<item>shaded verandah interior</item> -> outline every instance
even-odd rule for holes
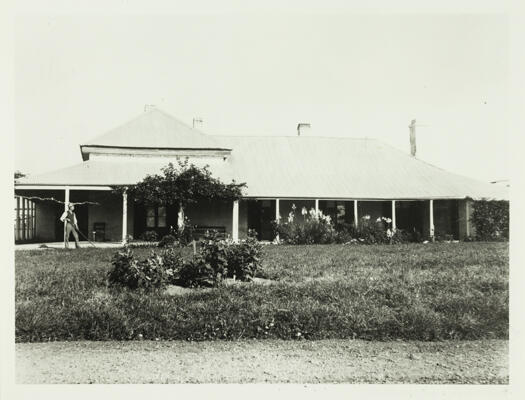
[[[120,241],[122,237],[122,227],[123,223],[122,216],[122,197],[107,190],[83,189],[66,188],[40,189],[24,189],[16,188],[14,197],[34,203],[35,212],[35,225],[34,234],[30,237],[16,237],[14,241],[18,243],[37,242],[55,242],[64,240],[64,223],[59,220],[65,209],[65,203],[69,202],[75,205],[75,209],[79,230],[90,240],[97,240]],[[94,233],[96,226],[105,226],[104,236],[99,229],[98,236]],[[128,208],[128,222],[133,220],[133,208]],[[15,226],[22,217],[21,212],[17,212],[15,219]],[[80,236],[81,241],[86,239]]]
[[[335,200],[313,199],[261,199],[245,198],[237,202],[202,200],[187,206],[183,212],[191,224],[203,229],[216,229],[230,235],[235,239],[246,237],[249,229],[256,231],[259,239],[271,241],[275,238],[272,225],[279,215],[281,219],[286,219],[294,204],[296,216],[300,216],[302,208],[317,209],[330,216],[335,223],[357,224],[363,216],[368,215],[374,220],[382,216],[393,219],[393,227],[410,232],[415,232],[422,237],[442,236],[446,235],[454,239],[462,239],[471,234],[469,219],[469,201],[465,200]],[[15,194],[24,198],[33,198],[34,208],[33,237],[16,237],[18,243],[29,242],[54,242],[63,240],[63,224],[59,219],[64,209],[64,202],[69,201],[76,204],[75,209],[80,231],[92,241],[106,241],[117,242],[140,238],[141,234],[149,230],[157,232],[159,238],[168,233],[171,227],[177,229],[179,207],[150,207],[135,202],[125,194],[120,194],[107,190],[69,187],[62,189],[16,189]],[[15,224],[15,230],[20,223],[18,215]],[[39,200],[34,198],[53,199],[59,201]]]
[[[15,243],[46,243],[64,241],[64,225],[59,219],[64,211],[66,202],[74,203],[79,229],[90,241],[122,242],[132,239],[139,239],[145,231],[155,231],[159,238],[169,233],[171,228],[178,229],[179,208],[175,206],[149,206],[136,202],[125,194],[116,193],[108,189],[79,189],[70,187],[51,189],[15,189]],[[203,200],[185,207],[184,214],[191,223],[202,230],[216,229],[232,236],[232,202]],[[247,237],[247,204],[240,201],[239,211],[240,216],[238,228],[241,237]],[[31,227],[31,235],[19,234],[26,222],[28,212],[17,204],[31,204],[34,209],[31,214],[34,218]]]
[[[260,200],[248,200],[248,228],[256,231],[260,240],[273,240],[273,232],[270,224],[277,219],[286,220],[295,205],[295,215],[301,222],[301,213],[303,206],[308,211],[312,209],[319,210],[324,214],[330,216],[334,224],[359,225],[360,221],[364,216],[369,216],[373,220],[382,217],[391,218],[393,229],[401,229],[418,237],[432,237],[437,235],[441,237],[449,237],[456,240],[469,236],[471,228],[469,218],[471,211],[470,201],[454,199],[422,200],[333,200],[311,199],[264,199]]]

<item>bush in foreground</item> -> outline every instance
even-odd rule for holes
[[[111,286],[120,286],[127,287],[131,289],[144,289],[161,288],[176,281],[180,270],[183,265],[183,260],[179,253],[172,249],[165,250],[158,254],[152,251],[148,257],[142,260],[137,260],[134,256],[133,251],[129,248],[125,248],[117,252],[112,259],[112,267],[108,273],[108,284]]]
[[[261,246],[251,233],[246,240],[235,243],[228,239],[221,239],[215,231],[207,234],[199,243],[199,253],[194,255],[190,261],[184,261],[180,253],[180,249],[169,247],[159,253],[152,251],[148,257],[140,260],[136,259],[131,249],[127,247],[115,254],[111,262],[112,267],[108,273],[108,285],[113,286],[120,286],[132,289],[149,289],[162,288],[169,284],[179,285],[185,287],[216,287],[227,277],[238,279],[242,281],[251,281],[260,265]]]

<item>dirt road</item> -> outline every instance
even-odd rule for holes
[[[370,342],[354,340],[292,341],[269,340],[265,341],[250,340],[234,342],[154,342],[144,341],[122,342],[80,342],[20,343],[16,345],[16,383],[273,383],[479,383],[508,384],[508,342],[503,340],[428,342]]]

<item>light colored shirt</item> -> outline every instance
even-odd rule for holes
[[[74,212],[72,212],[72,221],[70,220],[69,222],[76,226],[77,225],[77,221],[76,216]],[[68,216],[68,211],[64,211],[64,212],[60,218],[61,221],[64,222]]]

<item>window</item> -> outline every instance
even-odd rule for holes
[[[165,206],[160,206],[158,207],[146,207],[146,227],[150,228],[161,227],[167,227],[167,210]]]
[[[160,227],[166,227],[166,207],[158,207],[157,210],[157,226]]]

